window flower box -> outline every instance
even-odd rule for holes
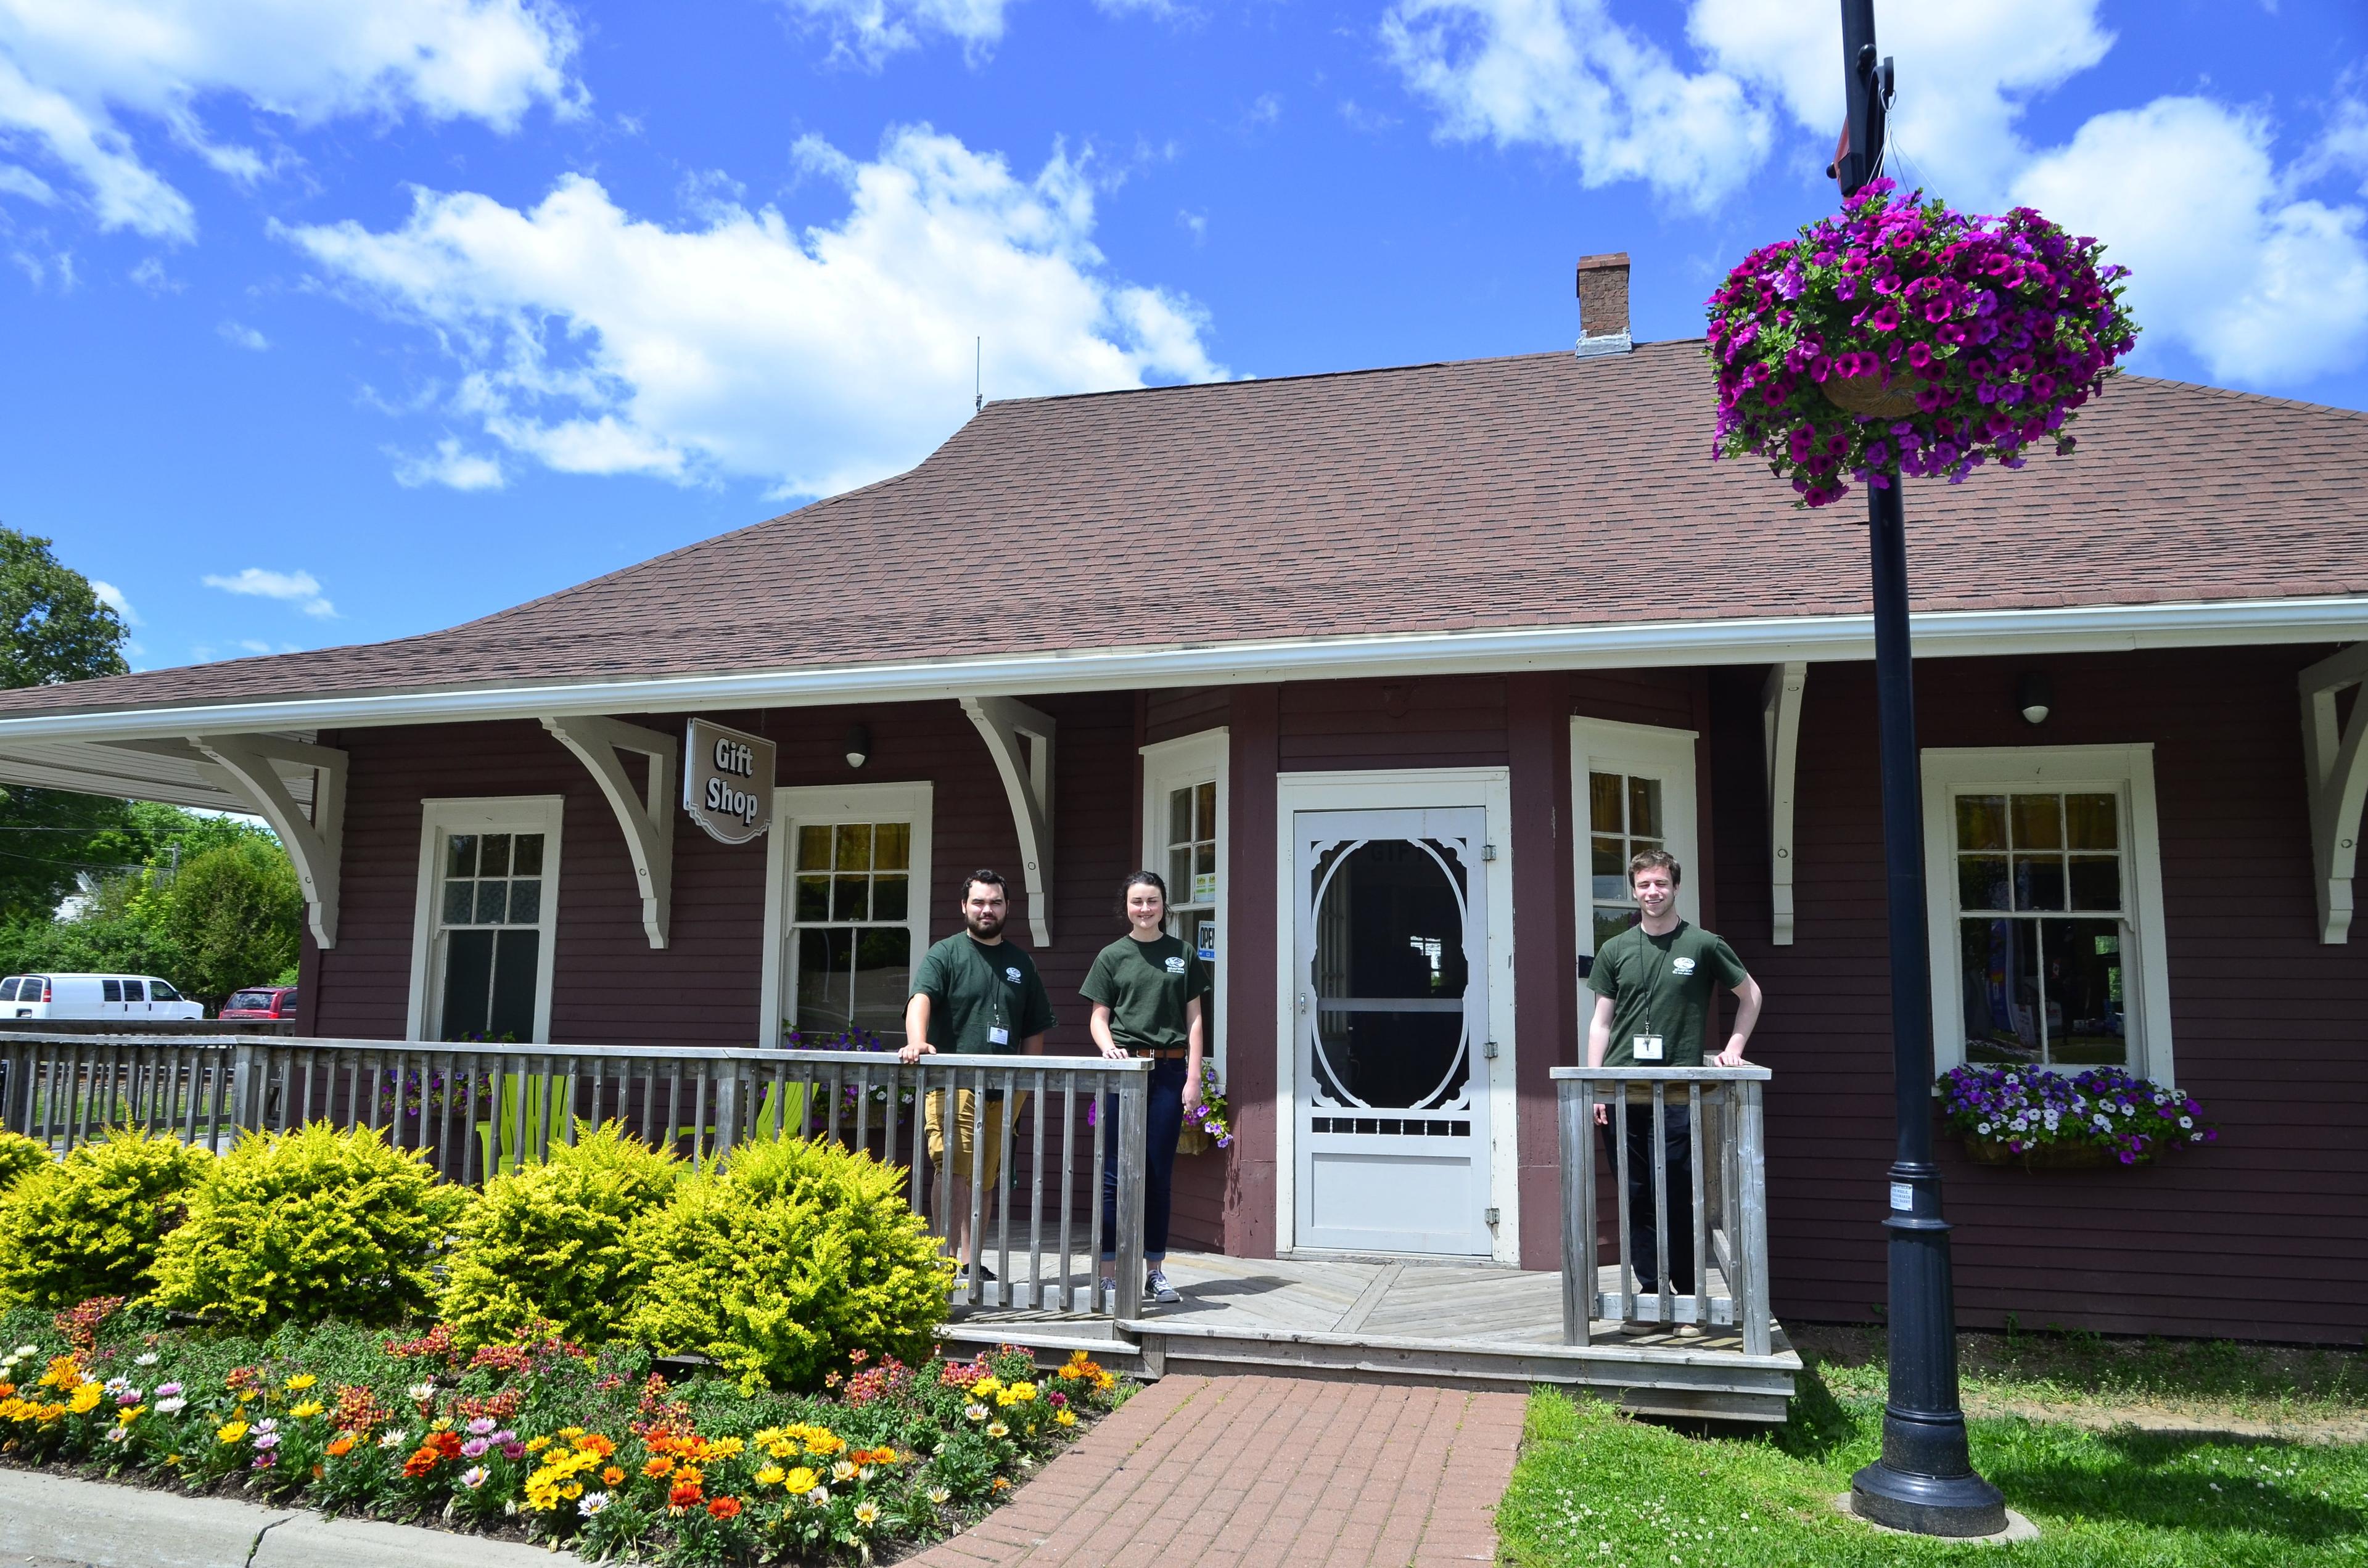
[[[1980,1164],[2018,1165],[2030,1171],[2135,1165],[2216,1141],[2216,1131],[2204,1123],[2199,1104],[2174,1086],[2160,1085],[2115,1067],[2092,1068],[2075,1076],[2034,1066],[1964,1066],[1943,1074],[1939,1083],[1944,1128],[1964,1141],[1969,1155]]]

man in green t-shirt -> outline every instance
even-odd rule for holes
[[[1666,850],[1639,851],[1629,863],[1630,886],[1642,912],[1639,922],[1602,943],[1590,966],[1587,983],[1597,995],[1588,1037],[1588,1066],[1656,1069],[1702,1066],[1713,984],[1730,986],[1737,996],[1735,1028],[1714,1064],[1738,1066],[1763,1004],[1762,992],[1725,941],[1682,920],[1675,909],[1681,868]],[[1668,1287],[1679,1295],[1693,1291],[1691,1114],[1681,1088],[1665,1100],[1662,1132],[1668,1221]],[[1626,1121],[1630,1256],[1639,1278],[1639,1294],[1657,1293],[1661,1288],[1652,1172],[1654,1143],[1649,1096],[1632,1094]],[[1597,1121],[1608,1126],[1610,1108],[1598,1104]]]
[[[907,1006],[902,1061],[912,1062],[928,1054],[1042,1054],[1045,1033],[1055,1021],[1048,994],[1029,954],[1002,939],[1008,902],[1002,877],[984,869],[965,879],[962,905],[965,929],[933,945],[923,956]],[[971,1088],[958,1088],[953,1097],[951,1135],[953,1156],[945,1158],[949,1131],[945,1091],[933,1089],[925,1099],[925,1123],[929,1159],[945,1173],[937,1184],[938,1214],[957,1259],[969,1259],[973,1177],[988,1193],[996,1189],[1002,1158],[1003,1097],[998,1090],[976,1099]],[[1009,1113],[1016,1122],[1027,1096],[1016,1095]],[[981,1264],[981,1278],[994,1278]]]

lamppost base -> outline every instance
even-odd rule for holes
[[[1896,1471],[1879,1461],[1862,1469],[1852,1477],[1851,1509],[1858,1517],[1891,1528],[1926,1536],[1958,1539],[1996,1535],[2008,1528],[2009,1518],[2001,1492],[1976,1473],[1941,1478]]]

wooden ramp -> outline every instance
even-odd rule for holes
[[[1166,1271],[1183,1300],[1124,1321],[990,1305],[959,1312],[942,1335],[952,1345],[1013,1344],[1036,1347],[1052,1359],[1083,1346],[1104,1364],[1148,1379],[1174,1371],[1277,1373],[1484,1387],[1548,1383],[1584,1388],[1641,1414],[1782,1422],[1802,1363],[1778,1327],[1769,1356],[1748,1356],[1732,1328],[1713,1327],[1699,1337],[1620,1335],[1617,1323],[1600,1323],[1588,1347],[1563,1344],[1560,1274],[1429,1262],[1231,1258],[1214,1255],[1172,1254]]]

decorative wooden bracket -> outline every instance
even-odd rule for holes
[[[1050,899],[1053,873],[1053,777],[1056,723],[1051,717],[1011,698],[962,698],[962,706],[988,745],[1007,790],[1019,842],[1031,935],[1037,948],[1051,946]]]
[[[606,717],[543,717],[542,726],[583,762],[610,805],[627,840],[643,906],[643,921],[651,949],[664,949],[669,942],[673,838],[672,798],[678,774],[680,744],[677,737]],[[639,754],[646,758],[647,799],[630,773],[621,753]]]
[[[2345,943],[2354,911],[2354,878],[2365,802],[2368,799],[2368,642],[2357,643],[2304,670],[2298,676],[2313,848],[2313,878],[2321,941],[2326,944]],[[2358,687],[2348,723],[2339,724],[2338,695],[2351,687]]]
[[[1769,800],[1771,866],[1772,942],[1778,946],[1793,943],[1794,813],[1798,732],[1806,666],[1803,661],[1773,665],[1764,686],[1761,700]]]
[[[339,898],[342,827],[347,770],[347,752],[268,734],[189,735],[188,743],[218,769],[227,790],[240,797],[269,824],[290,856],[306,902],[309,926],[318,946],[324,950],[335,947]],[[310,816],[291,795],[276,765],[285,763],[314,772]]]

